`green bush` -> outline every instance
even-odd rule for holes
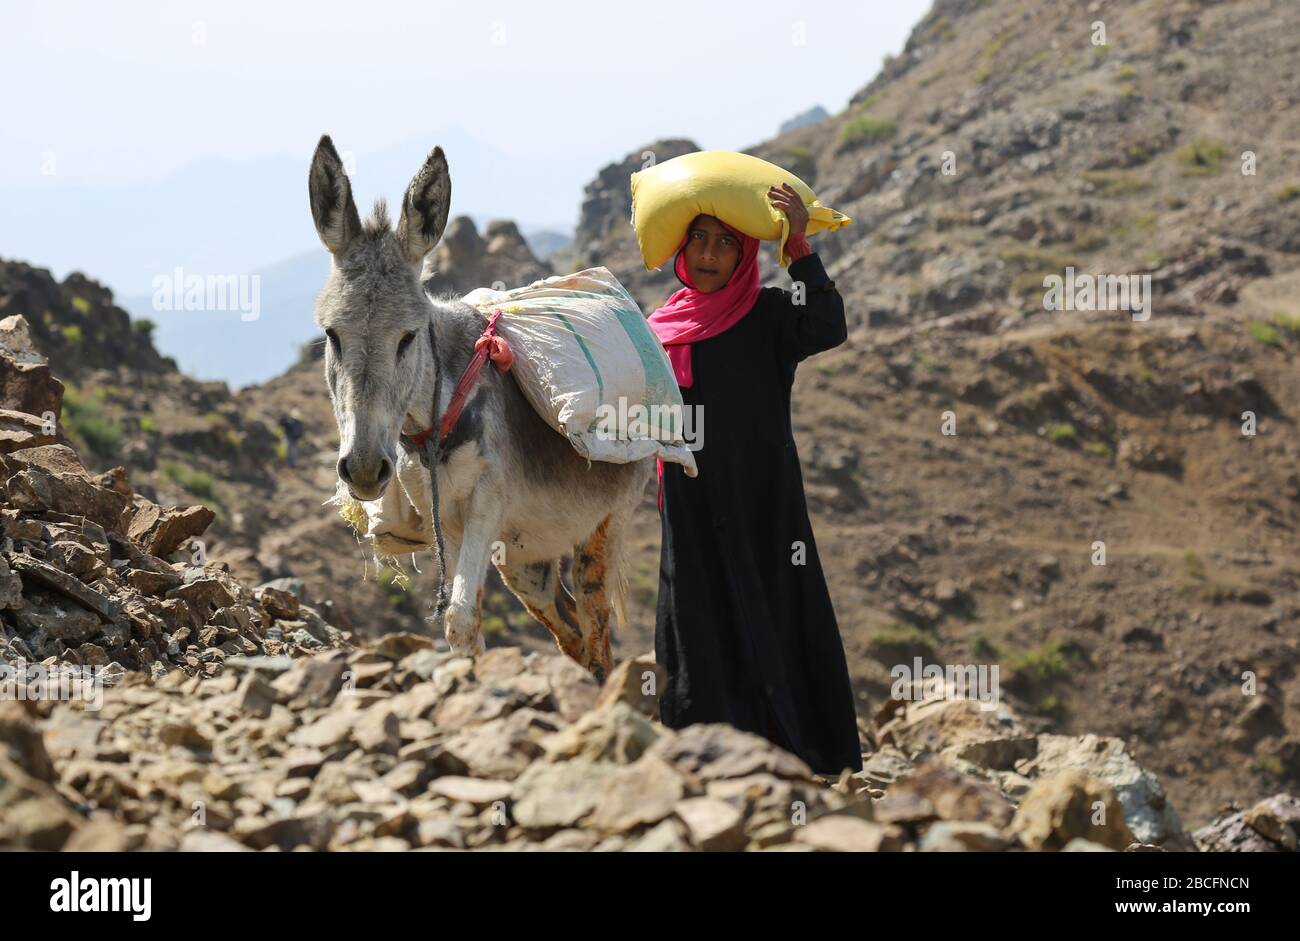
[[[1104,247],[1109,243],[1109,239],[1103,231],[1097,226],[1089,226],[1079,232],[1071,244],[1074,250],[1082,252],[1096,251]]]
[[[1294,335],[1300,335],[1300,315],[1290,314],[1278,311],[1274,313],[1274,320],[1281,328]]]
[[[881,630],[871,636],[867,644],[868,652],[875,658],[884,662],[893,658],[920,655],[933,657],[934,647],[932,639],[919,629],[909,624],[895,623],[889,627]]]
[[[213,478],[205,472],[193,470],[175,462],[166,462],[160,467],[164,476],[193,495],[201,499],[219,503],[215,492]]]
[[[1154,233],[1157,227],[1158,219],[1156,213],[1136,213],[1127,222],[1129,228],[1133,231],[1144,236],[1148,236]]]
[[[1063,705],[1059,697],[1056,694],[1050,693],[1041,698],[1038,702],[1035,708],[1036,712],[1043,715],[1050,715],[1059,714],[1063,709]]]
[[[841,144],[848,145],[873,144],[887,139],[893,136],[897,130],[897,126],[894,121],[863,115],[851,119],[844,124],[841,130]]]
[[[1144,191],[1150,187],[1149,182],[1132,173],[1116,170],[1097,170],[1095,171],[1085,171],[1082,175],[1084,180],[1096,187],[1101,196],[1124,196]]]
[[[868,110],[876,105],[881,99],[883,95],[882,91],[877,90],[862,100],[853,105],[855,110]]]
[[[1281,342],[1279,333],[1272,325],[1262,322],[1255,322],[1248,325],[1248,330],[1252,337],[1267,345],[1276,346],[1280,346]]]
[[[145,318],[133,320],[131,324],[133,331],[148,339],[152,339],[153,333],[156,327],[155,321]]]
[[[103,412],[102,408],[96,398],[83,396],[75,387],[69,385],[65,390],[62,411],[65,428],[74,440],[85,445],[92,451],[103,456],[113,456],[124,432],[121,425]]]
[[[1255,765],[1263,772],[1279,777],[1284,773],[1285,767],[1280,757],[1274,754],[1262,756],[1256,759]]]
[[[1004,656],[1005,665],[1014,680],[1045,681],[1065,676],[1070,671],[1058,640],[1052,640],[1040,647],[1022,652],[1011,652]]]
[[[1201,139],[1181,148],[1176,153],[1176,158],[1183,168],[1184,175],[1195,176],[1213,176],[1221,173],[1223,161],[1227,156],[1227,150],[1223,145],[1215,141]]]
[[[1048,435],[1054,442],[1073,441],[1077,438],[1077,433],[1075,427],[1069,422],[1052,423],[1047,426]]]
[[[83,315],[89,313],[90,307],[90,303],[86,298],[79,296],[74,296],[71,301],[72,306]]]
[[[79,346],[83,339],[83,334],[79,325],[74,324],[62,326],[60,332],[65,342],[72,346]]]
[[[1011,37],[1011,32],[1006,32],[994,37],[986,46],[983,51],[984,58],[990,60],[994,59],[1005,46]]]

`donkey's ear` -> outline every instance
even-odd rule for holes
[[[361,229],[360,217],[352,197],[350,184],[341,160],[329,136],[324,134],[318,143],[309,172],[309,192],[311,211],[318,234],[326,248],[336,257],[341,257]]]
[[[396,234],[406,262],[418,268],[426,254],[434,248],[442,234],[447,221],[450,203],[451,183],[446,159],[440,146],[436,146],[410,184],[404,196]]]

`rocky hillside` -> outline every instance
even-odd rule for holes
[[[122,466],[94,476],[57,436],[59,387],[18,316],[0,322],[5,404],[34,403],[41,411],[4,410],[0,480],[0,850],[378,850],[429,849],[735,851],[1196,850],[1293,851],[1300,836],[1300,801],[1283,794],[1189,834],[1155,777],[1137,765],[1118,740],[1041,733],[1006,706],[991,711],[952,696],[893,700],[860,727],[865,770],[830,782],[764,739],[719,724],[667,730],[656,719],[662,669],[646,657],[626,658],[602,688],[570,659],[500,645],[476,660],[452,656],[443,641],[400,631],[358,646],[299,597],[289,579],[251,589],[195,546],[215,515],[205,506],[163,507],[134,491]]]
[[[1187,828],[1199,831],[1232,810],[1224,831],[1245,842],[1286,837],[1257,802],[1300,786],[1297,662],[1300,658],[1300,449],[1292,429],[1300,402],[1300,214],[1299,7],[1284,0],[1012,3],[1007,0],[939,0],[902,51],[840,112],[749,149],[796,172],[855,224],[813,239],[848,303],[850,342],[803,364],[796,382],[794,420],[812,514],[864,720],[889,701],[890,667],[918,655],[942,664],[998,664],[1005,701],[1043,749],[1043,737],[1101,735],[1157,777]],[[328,621],[360,637],[423,629],[429,560],[409,593],[365,562],[342,521],[320,503],[332,494],[336,439],[319,363],[309,359],[274,381],[238,394],[176,374],[113,309],[105,291],[76,275],[61,284],[20,263],[0,263],[0,315],[20,313],[67,388],[57,436],[80,453],[92,476],[123,464],[134,492],[160,504],[202,501],[215,511],[205,549],[250,585],[283,576]],[[677,286],[671,271],[645,272],[628,224],[630,172],[696,148],[692,141],[665,137],[600,170],[586,191],[577,241],[549,262],[555,271],[607,265],[649,311]],[[514,285],[548,273],[506,223],[479,232],[455,220],[425,272],[456,292],[498,279]],[[1150,319],[1136,321],[1127,310],[1045,310],[1044,277],[1067,271],[1100,275],[1150,275]],[[616,630],[617,655],[626,658],[651,648],[660,533],[651,490],[635,525],[632,623]],[[491,574],[485,598],[488,644],[547,658],[554,645]],[[309,428],[299,469],[285,470],[274,427],[294,407]],[[991,767],[1011,771],[1034,758],[1022,744]],[[875,756],[887,744],[866,727],[863,748]],[[783,282],[767,251],[763,259],[768,280]],[[928,751],[906,741],[897,747],[909,759]],[[42,430],[13,418],[12,435]],[[33,400],[8,407],[40,416]]]
[[[5,397],[0,403],[0,463],[3,539],[0,573],[5,659],[77,667],[110,667],[119,680],[125,671],[136,671],[157,680],[176,670],[190,676],[216,676],[225,657],[340,645],[346,638],[294,595],[272,582],[250,591],[229,575],[229,566],[207,558],[200,539],[215,517],[207,506],[162,506],[134,490],[122,465],[94,475],[62,439],[58,394],[64,390],[32,345],[25,320],[14,315],[0,322],[0,369]],[[22,402],[37,406],[29,413],[21,409]]]
[[[132,319],[114,303],[111,291],[77,272],[58,282],[46,270],[0,259],[0,317],[19,316],[26,325],[18,344],[49,364],[24,367],[55,375],[47,401],[23,399],[23,388],[0,386],[9,407],[38,415],[64,406],[54,439],[77,449],[88,467],[98,472],[120,464],[128,472],[135,491],[162,504],[202,501],[216,516],[203,536],[204,552],[253,584],[285,577],[338,624],[373,636],[418,625],[425,609],[417,588],[408,591],[386,571],[375,569],[334,511],[320,504],[333,493],[338,439],[324,384],[319,344],[308,345],[300,364],[276,381],[235,394],[222,382],[199,382],[182,373],[153,347],[148,321]],[[534,256],[512,221],[495,221],[480,236],[469,217],[456,217],[425,272],[429,290],[463,292],[494,281],[523,284],[554,272]],[[307,428],[296,469],[288,469],[278,420],[296,410]],[[500,630],[528,619],[502,588],[489,595],[489,627]]]
[[[855,224],[812,239],[847,301],[850,342],[803,365],[796,383],[794,421],[820,548],[863,707],[888,695],[888,667],[918,654],[942,663],[998,663],[1017,703],[1061,732],[1094,731],[1116,736],[1161,775],[1179,807],[1194,820],[1207,821],[1222,801],[1251,800],[1300,780],[1300,722],[1295,713],[1300,613],[1300,452],[1293,429],[1300,397],[1296,359],[1300,346],[1300,153],[1294,143],[1299,126],[1300,7],[1282,2],[1015,3],[939,0],[895,59],[842,112],[749,149],[797,173]],[[678,286],[670,271],[645,272],[628,225],[630,171],[696,148],[689,140],[650,141],[602,171],[588,189],[575,252],[583,263],[605,263],[652,309]],[[1098,275],[1150,275],[1150,319],[1138,321],[1127,310],[1046,311],[1044,278],[1067,270]],[[641,530],[647,560],[659,540],[652,512]],[[767,280],[787,282],[764,252]]]
[[[106,692],[99,711],[68,703],[0,702],[0,848],[93,850],[378,850],[813,851],[1218,850],[1274,852],[1294,850],[1300,830],[1300,800],[1281,794],[1189,834],[1155,778],[1141,768],[1115,739],[1029,734],[1009,709],[988,718],[968,702],[936,702],[904,708],[863,733],[871,748],[863,772],[831,782],[813,775],[797,758],[728,725],[700,724],[675,732],[655,721],[639,679],[649,660],[627,660],[603,689],[567,658],[499,646],[474,662],[435,651],[426,637],[396,633],[360,649],[301,657],[236,657],[217,678],[202,680],[175,672],[156,682],[134,671]],[[1098,800],[1106,811],[1094,824]]]

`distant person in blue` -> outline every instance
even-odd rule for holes
[[[294,409],[287,415],[282,415],[279,420],[279,424],[282,430],[286,444],[286,461],[289,468],[296,468],[297,444],[305,430],[298,410]]]

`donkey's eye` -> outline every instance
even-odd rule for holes
[[[414,337],[414,333],[408,332],[400,339],[397,351],[397,355],[399,359],[409,346]]]
[[[326,332],[326,336],[336,355],[341,355],[341,344],[337,334],[334,330],[328,329]]]

